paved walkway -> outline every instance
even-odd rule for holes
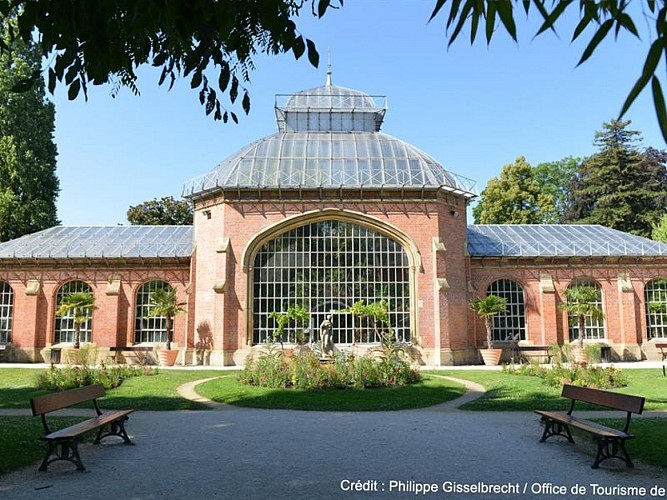
[[[456,410],[462,399],[429,408],[396,412],[316,412],[247,409],[209,402],[214,411],[134,412],[127,425],[135,446],[111,444],[101,446],[83,445],[81,454],[89,472],[78,473],[67,463],[53,464],[47,473],[39,473],[36,464],[0,477],[0,498],[10,500],[50,498],[159,500],[188,498],[307,499],[445,498],[450,499],[667,498],[659,488],[667,488],[664,472],[641,464],[631,471],[612,461],[597,470],[590,469],[592,458],[582,446],[559,442],[539,443],[540,427],[537,416],[529,412],[473,412]],[[180,387],[183,395],[207,402],[194,392],[195,383]],[[484,389],[472,383],[464,399],[478,397]],[[474,489],[489,490],[484,493],[472,493]],[[573,489],[586,494],[573,495]]]

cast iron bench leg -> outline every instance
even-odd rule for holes
[[[570,432],[569,426],[560,422],[553,420],[543,416],[541,420],[544,424],[544,429],[542,437],[539,442],[545,442],[548,437],[555,436],[561,436],[567,438],[569,442],[574,443],[574,441]]]
[[[609,439],[594,437],[594,438],[597,443],[597,455],[594,463],[591,467],[596,470],[602,461],[611,458],[617,458],[623,460],[628,468],[634,468],[634,464],[631,460],[627,451],[623,440],[613,439]],[[622,456],[618,453],[622,451]]]
[[[127,434],[124,426],[124,422],[128,420],[128,416],[126,416],[121,419],[110,423],[100,428],[98,432],[97,436],[93,444],[100,444],[101,440],[102,439],[109,436],[117,436],[123,439],[125,444],[130,445],[134,445]],[[109,431],[105,433],[103,433],[108,427]]]
[[[84,472],[86,469],[81,460],[78,450],[78,445],[79,439],[74,439],[76,440],[59,442],[49,441],[49,448],[46,456],[40,466],[39,471],[47,471],[48,465],[53,462],[61,460],[65,460],[75,464],[78,471]],[[51,455],[55,455],[55,458],[50,459]]]

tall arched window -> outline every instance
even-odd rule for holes
[[[525,315],[525,297],[523,288],[517,282],[507,279],[500,279],[491,283],[487,289],[487,295],[495,295],[506,299],[507,303],[507,312],[493,316],[493,324],[492,337],[494,341],[515,340],[526,340]]]
[[[661,278],[650,281],[645,287],[645,299],[647,334],[647,339],[660,338],[667,338],[667,279]]]
[[[13,307],[13,290],[8,283],[0,281],[0,343],[5,344],[11,341]]]
[[[269,339],[276,326],[271,314],[285,311],[290,305],[299,304],[311,314],[311,323],[304,335],[306,340],[319,340],[319,326],[328,314],[332,314],[332,335],[335,343],[375,343],[381,340],[381,332],[340,311],[362,300],[367,304],[383,300],[387,301],[390,323],[398,340],[409,341],[411,335],[410,312],[410,277],[408,256],[401,244],[386,236],[361,225],[338,220],[324,220],[296,228],[278,236],[262,246],[254,258],[252,299],[253,343],[257,344]],[[282,340],[292,342],[297,340],[298,329],[288,328]]]
[[[66,342],[73,343],[75,340],[75,334],[74,311],[62,316],[55,315],[55,322],[54,343],[62,343]],[[65,296],[71,293],[85,292],[92,293],[91,287],[83,281],[75,280],[63,284],[59,289],[56,296],[56,311]],[[81,325],[80,334],[80,342],[92,342],[92,316],[86,322]]]
[[[582,338],[585,340],[602,340],[605,338],[604,325],[604,320],[598,320],[590,316],[585,319],[585,330]],[[602,295],[602,290],[600,285],[596,281],[583,279],[574,281],[569,285],[570,287],[581,286],[588,286],[596,289],[598,293],[596,299],[592,304],[602,311],[603,310]],[[578,337],[579,324],[577,317],[568,313],[568,322],[569,338],[571,342],[575,341]]]
[[[151,311],[152,307],[150,301],[151,293],[159,289],[171,290],[172,287],[164,281],[155,280],[146,283],[139,288],[136,293],[135,322],[135,343],[148,342],[167,342],[167,337],[166,318],[163,316],[151,316]]]

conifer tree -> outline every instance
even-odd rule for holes
[[[56,174],[56,147],[53,140],[55,114],[54,105],[45,100],[44,82],[39,78],[28,92],[14,93],[12,88],[20,81],[39,71],[41,64],[40,52],[35,43],[27,44],[10,34],[15,25],[11,18],[0,18],[0,36],[4,44],[12,47],[11,53],[0,51],[0,242],[53,226],[57,224],[56,201],[59,189],[59,184]]]
[[[565,219],[569,222],[598,224],[650,238],[653,225],[659,221],[667,195],[667,176],[665,172],[667,153],[650,148],[643,151],[640,149],[641,139],[640,132],[628,129],[629,121],[614,120],[603,124],[603,130],[596,132],[594,143],[600,151],[583,161],[573,180]]]

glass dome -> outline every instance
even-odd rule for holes
[[[246,146],[226,159],[211,172],[188,182],[184,188],[184,197],[196,197],[212,191],[228,189],[353,188],[435,188],[453,191],[468,197],[474,197],[474,182],[451,173],[431,157],[412,145],[379,131],[386,111],[386,100],[359,91],[331,85],[328,81],[326,86],[302,91],[289,96],[277,96],[276,107],[278,133],[258,140]]]

